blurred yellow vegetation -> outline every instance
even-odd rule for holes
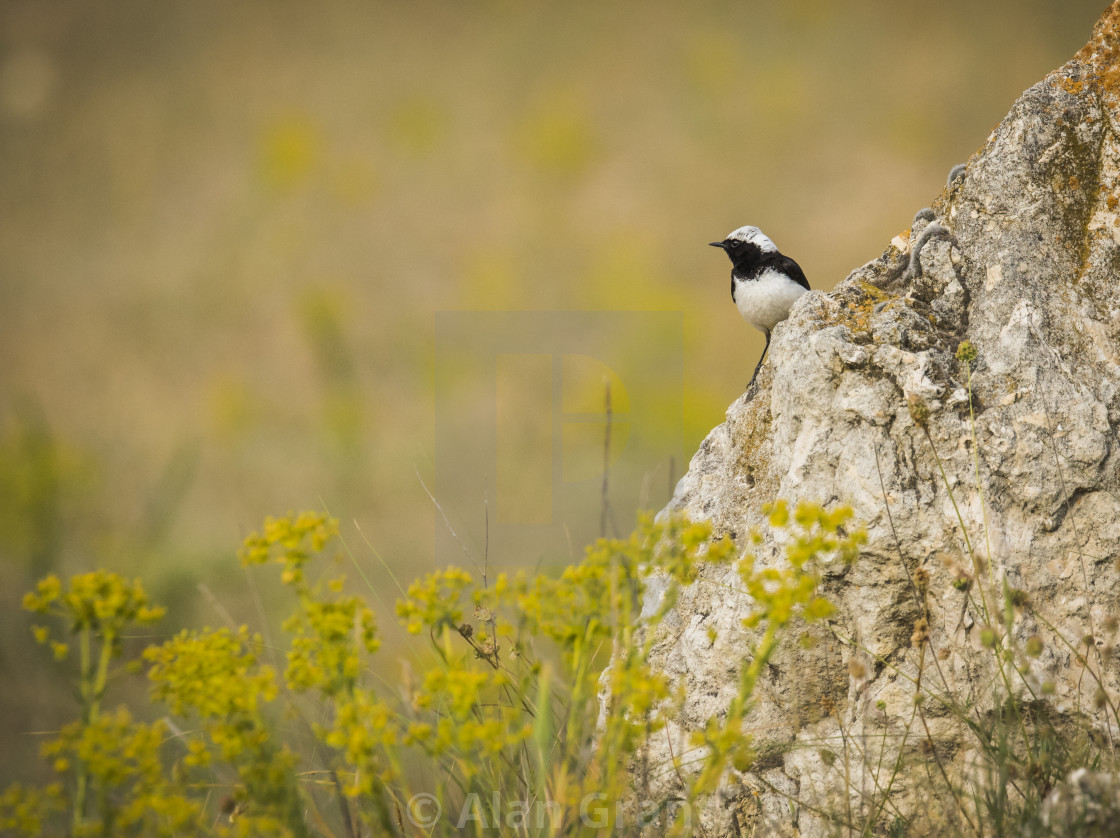
[[[250,390],[250,383],[243,378],[229,371],[217,374],[210,383],[209,392],[210,412],[217,436],[233,440],[251,430],[258,418],[259,410],[255,399]]]
[[[346,594],[338,568],[337,522],[317,512],[268,519],[240,550],[244,565],[275,564],[297,607],[283,627],[288,649],[268,649],[247,627],[183,631],[111,673],[107,662],[122,655],[122,635],[161,617],[139,584],[101,571],[64,582],[49,576],[25,600],[26,609],[56,619],[80,635],[81,716],[47,741],[41,749],[55,779],[41,787],[13,784],[0,795],[0,829],[26,835],[187,835],[355,835],[358,822],[382,834],[397,834],[417,792],[436,799],[448,816],[429,825],[431,835],[458,835],[455,811],[477,796],[547,802],[554,834],[590,836],[599,828],[587,819],[587,800],[601,801],[608,824],[621,824],[625,804],[650,778],[634,781],[624,768],[664,726],[681,700],[647,661],[662,620],[684,587],[696,583],[700,559],[720,564],[736,559],[730,539],[713,540],[708,525],[646,519],[628,540],[599,541],[557,575],[473,574],[455,566],[435,571],[410,584],[396,605],[397,617],[427,647],[414,656],[424,675],[400,684],[372,658],[380,646],[375,616],[362,597]],[[830,610],[817,594],[821,563],[834,557],[853,562],[863,536],[842,533],[850,512],[801,504],[792,516],[780,503],[771,515],[772,526],[789,530],[789,570],[755,570],[751,555],[739,559],[739,574],[757,609],[749,624],[766,630],[744,665],[740,689],[727,714],[709,719],[669,769],[689,779],[674,806],[663,800],[654,807],[664,835],[691,835],[691,807],[711,793],[729,764],[745,770],[752,758],[742,722],[758,675],[792,621],[819,622]],[[128,708],[100,711],[109,680],[138,670],[146,664],[152,701],[164,704],[171,715],[152,724],[136,721]],[[644,575],[667,579],[655,615],[643,612]],[[285,655],[284,692],[275,669],[261,658]],[[599,690],[605,683],[610,693],[600,715]],[[36,639],[48,641],[52,628],[38,627]]]
[[[448,117],[445,110],[433,95],[413,94],[400,99],[391,109],[387,121],[387,135],[391,142],[398,148],[415,157],[424,157],[434,152],[449,132]]]
[[[553,88],[539,95],[536,103],[525,113],[516,135],[516,148],[525,159],[541,172],[572,177],[584,173],[596,157],[597,145],[586,99],[582,91]]]
[[[309,118],[302,116],[292,116],[278,121],[268,127],[263,138],[261,152],[261,174],[267,185],[284,190],[290,190],[305,183],[318,163],[320,155],[320,133]]]
[[[509,311],[532,308],[532,286],[526,284],[516,256],[506,247],[474,247],[464,254],[462,270],[464,279],[458,307],[485,310]]]
[[[332,162],[329,171],[329,186],[332,196],[344,205],[357,208],[369,205],[378,195],[380,186],[378,172],[370,160],[362,156],[344,157],[336,163]]]
[[[682,57],[688,80],[698,89],[712,96],[733,95],[741,88],[744,71],[741,45],[732,33],[722,29],[707,29],[689,33],[683,46]]]
[[[615,415],[630,412],[630,398],[626,387],[617,374],[599,359],[584,354],[564,353],[561,362],[562,381],[561,388],[561,408],[564,413],[602,414],[607,411],[606,394],[609,389],[610,409]]]
[[[686,300],[680,289],[665,272],[663,246],[646,232],[634,229],[619,229],[614,231],[593,250],[588,270],[580,296],[589,306],[606,309],[633,310],[682,310]]]

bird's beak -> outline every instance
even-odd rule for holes
[[[709,243],[711,247],[712,246],[715,247],[724,248],[725,246],[724,242],[720,241],[722,242],[713,242]]]

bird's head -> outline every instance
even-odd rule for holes
[[[709,243],[711,246],[718,247],[724,250],[733,263],[737,264],[746,259],[758,258],[763,253],[779,251],[772,241],[757,227],[748,225],[738,228],[731,233],[722,241]]]

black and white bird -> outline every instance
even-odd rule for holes
[[[731,285],[732,298],[743,318],[751,325],[766,334],[766,346],[747,387],[754,381],[768,350],[772,331],[776,324],[787,318],[793,302],[809,290],[809,283],[803,271],[795,261],[781,253],[771,240],[756,226],[743,226],[729,234],[723,241],[709,243],[724,250],[732,262]]]

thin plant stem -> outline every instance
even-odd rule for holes
[[[608,379],[605,383],[605,426],[603,452],[603,472],[601,488],[600,538],[605,538],[607,526],[609,506],[609,477],[612,412],[610,383]]]
[[[924,669],[925,654],[928,643],[928,638],[919,645],[919,659],[915,687],[914,700],[918,707],[918,716],[921,722],[932,756],[949,792],[957,806],[959,813],[968,825],[970,830],[977,835],[981,834],[968,815],[960,801],[943,765],[930,731],[924,710],[921,704],[921,682]]]
[[[989,582],[994,586],[994,576],[987,508],[983,487],[980,479],[979,464],[979,445],[976,430],[973,395],[971,381],[971,363],[965,361],[969,406],[969,413],[975,484],[980,497],[982,515],[985,537],[986,560],[988,565],[989,575]]]
[[[972,563],[974,572],[976,576],[981,599],[981,605],[985,622],[990,623],[990,612],[983,588],[979,583],[980,572],[973,547],[964,521],[945,471],[943,463],[937,452],[927,424],[922,429],[930,447],[943,482],[946,488],[965,543],[966,548]]]

